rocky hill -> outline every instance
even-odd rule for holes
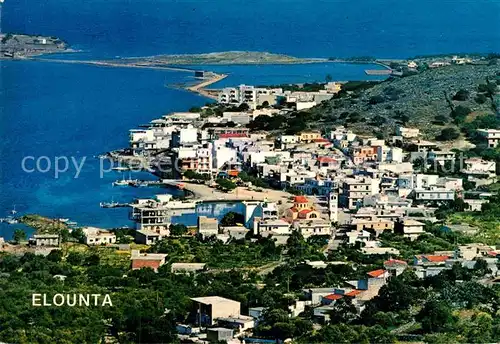
[[[454,65],[426,70],[417,74],[400,78],[392,78],[368,88],[359,87],[311,109],[308,118],[308,124],[314,128],[326,128],[341,124],[356,131],[387,136],[393,133],[396,125],[402,123],[408,126],[420,128],[426,138],[435,138],[443,128],[452,127],[458,129],[460,123],[466,122],[483,115],[494,115],[497,111],[495,105],[498,101],[497,86],[500,82],[500,65]]]

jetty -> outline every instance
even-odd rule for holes
[[[370,75],[391,75],[393,71],[391,70],[393,69],[367,69],[369,70],[365,70],[365,74]]]
[[[205,79],[201,82],[195,85],[186,88],[190,91],[196,93],[197,93],[205,97],[217,100],[217,94],[215,94],[209,90],[206,90],[206,86],[207,87],[224,79],[229,75],[225,74],[220,74],[212,73],[212,75],[209,79]]]
[[[129,207],[132,206],[128,203],[109,202],[101,202],[100,205],[101,208],[118,208]]]

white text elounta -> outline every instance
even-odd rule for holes
[[[66,306],[73,307],[77,306],[80,307],[99,306],[103,307],[108,306],[113,306],[110,296],[107,294],[56,294],[52,296],[45,294],[32,294],[32,306],[39,307],[59,307]]]

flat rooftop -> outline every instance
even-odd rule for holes
[[[228,303],[238,303],[240,302],[236,301],[218,296],[208,296],[206,297],[200,297],[192,298],[190,299],[194,301],[205,305],[214,305]]]

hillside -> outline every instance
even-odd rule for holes
[[[435,138],[443,128],[450,127],[459,128],[463,124],[479,116],[495,114],[494,102],[498,102],[498,95],[493,94],[499,89],[493,85],[500,83],[500,67],[496,65],[454,65],[445,67],[433,69],[429,69],[418,74],[401,78],[392,78],[367,89],[356,88],[318,106],[312,109],[306,119],[311,128],[326,128],[337,125],[342,124],[351,129],[368,134],[388,135],[393,133],[395,125],[402,123],[408,126],[420,128],[426,138]],[[487,78],[492,86],[487,85]],[[462,91],[457,95],[458,90]]]

